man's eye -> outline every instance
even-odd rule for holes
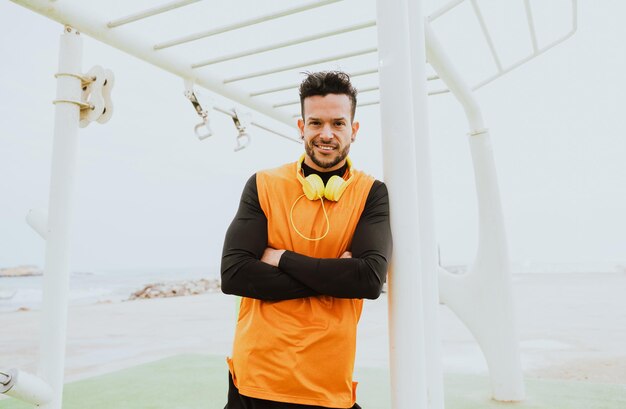
[[[341,121],[337,121],[339,122],[335,122],[335,126],[340,127],[345,125],[345,123]]]

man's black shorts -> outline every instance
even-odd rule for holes
[[[231,375],[229,371],[229,381],[228,402],[224,409],[330,409],[325,407],[297,404],[278,402],[266,400],[247,397],[240,394],[233,382]],[[361,409],[360,405],[356,404],[350,409]]]

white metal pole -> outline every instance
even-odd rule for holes
[[[42,325],[40,347],[41,357],[40,376],[52,387],[54,396],[51,402],[41,407],[47,409],[60,409],[62,400],[69,287],[70,261],[70,228],[72,212],[72,198],[76,160],[77,143],[79,120],[79,106],[70,102],[61,102],[56,104],[50,187],[48,230],[43,285],[43,297],[41,321]],[[82,53],[82,40],[76,31],[66,26],[60,38],[59,63],[59,73],[81,75]],[[69,75],[60,75],[57,80],[57,100],[72,101],[81,101],[81,82],[79,78]]]
[[[438,255],[438,250],[435,232],[435,219],[430,152],[430,140],[428,122],[426,59],[423,4],[423,0],[408,0],[409,43],[412,79],[411,77],[413,104],[417,190],[418,204],[417,208],[419,224],[420,267],[417,272],[422,276],[426,362],[426,380],[428,404],[429,409],[444,409],[443,375],[439,318]]]
[[[422,104],[422,110],[414,110],[411,85],[413,78],[411,70],[418,70],[420,78],[425,79],[424,66],[411,67],[408,19],[408,5],[406,0],[377,0],[377,22],[378,30],[381,122],[383,137],[383,166],[390,197],[391,225],[394,241],[394,251],[391,263],[389,282],[389,319],[391,394],[393,409],[427,408],[425,368],[424,331],[420,253],[421,230],[417,211],[418,207],[415,148],[415,123],[425,120],[427,114]],[[412,120],[416,111],[419,117]]]

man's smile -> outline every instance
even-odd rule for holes
[[[338,145],[334,144],[327,144],[321,143],[317,142],[319,143],[313,143],[313,144],[317,149],[323,153],[329,153],[337,149],[338,149]]]

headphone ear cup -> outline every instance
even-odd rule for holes
[[[325,192],[325,197],[329,200],[334,201],[338,201],[348,185],[344,179],[339,176],[334,175],[330,178],[326,185]]]
[[[302,183],[303,191],[308,200],[317,200],[325,195],[325,189],[324,184],[320,176],[316,174],[311,174],[304,179]]]

